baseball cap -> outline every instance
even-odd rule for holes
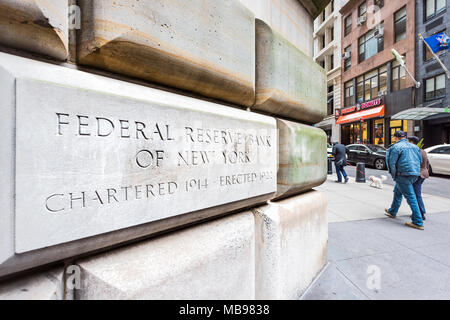
[[[417,145],[419,143],[420,139],[418,137],[414,136],[409,136],[408,139],[409,140],[413,142],[413,143]]]
[[[399,130],[395,132],[394,135],[396,137],[403,138],[401,137],[406,137],[407,135],[406,133],[400,130]]]

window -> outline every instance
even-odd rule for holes
[[[384,0],[375,0],[374,3],[374,5],[378,7],[380,10],[384,5]]]
[[[351,65],[351,46],[348,46],[344,51],[345,53],[349,53],[349,57],[344,59],[344,71],[348,71],[346,70],[350,69]]]
[[[379,91],[382,92],[387,92],[387,66],[384,66],[379,69]]]
[[[344,21],[345,25],[344,35],[346,36],[351,32],[352,28],[352,16],[350,13],[350,15],[346,17]]]
[[[445,81],[445,74],[442,74],[435,77],[431,78],[425,80],[425,100],[428,101],[434,99],[440,98],[445,96],[445,90],[446,86]]]
[[[350,106],[353,104],[354,92],[354,88],[353,81],[349,81],[345,83],[345,106]]]
[[[424,61],[427,61],[433,58],[433,54],[432,54],[430,49],[429,49],[425,43],[423,43],[424,57]],[[447,50],[442,50],[438,52],[437,51],[436,55],[439,56],[445,53],[446,51]],[[445,30],[444,30],[437,32],[432,35],[437,34],[443,32],[445,32]]]
[[[330,63],[329,66],[330,66],[329,70],[333,70],[334,68],[334,56],[332,53],[329,58],[330,59]]]
[[[392,64],[392,92],[393,92],[404,89],[406,86],[406,72],[404,68],[395,60]]]
[[[363,62],[376,54],[384,50],[384,36],[378,33],[378,28],[375,28],[370,31],[364,35],[360,37],[358,41],[359,47],[359,62]],[[380,29],[384,29],[383,24],[380,24]],[[380,35],[376,36],[376,34],[377,33]]]
[[[334,94],[333,89],[334,91],[334,86],[330,86],[328,87],[327,102],[327,115],[333,115],[334,113]]]
[[[334,40],[334,27],[331,27],[330,30],[330,42]]]
[[[433,150],[428,153],[437,154],[450,154],[450,147],[446,146],[444,147],[440,147]]]
[[[395,39],[395,43],[401,40],[406,38],[406,6],[401,9],[395,13],[394,20]]]
[[[322,12],[322,22],[324,22],[326,18],[326,13],[324,9]]]
[[[378,97],[380,92],[387,90],[387,66],[383,66],[379,68],[369,72],[357,78],[357,82],[356,93],[357,103],[361,103],[367,101],[372,100]]]
[[[321,37],[320,35],[321,49],[325,48],[325,35],[322,35]]]
[[[325,62],[326,61],[322,60],[320,62],[319,60],[319,65],[323,68],[325,69]]]
[[[330,5],[330,9],[331,13],[334,12],[334,0],[332,0]]]
[[[407,120],[391,120],[389,124],[390,130],[390,141],[393,142],[395,141],[394,136],[395,132],[400,130],[404,132],[406,132],[408,131]]]
[[[445,10],[446,6],[446,0],[425,0],[426,4],[425,5],[425,18],[426,20],[435,16],[439,14]]]
[[[366,2],[365,2],[361,4],[358,9],[358,17],[364,16],[366,14],[367,8]]]
[[[373,126],[374,135],[373,133],[374,139],[374,144],[377,145],[384,145],[384,119],[378,119],[374,121],[374,128]]]

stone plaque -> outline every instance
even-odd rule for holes
[[[16,196],[15,251],[20,253],[113,231],[170,217],[276,192],[277,150],[277,133],[274,119],[209,103],[208,107],[191,108],[193,99],[160,92],[154,97],[150,88],[146,99],[134,98],[88,89],[88,84],[79,83],[83,88],[18,77],[16,81]]]

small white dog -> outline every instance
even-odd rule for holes
[[[382,183],[383,181],[387,180],[387,176],[383,175],[381,175],[381,178],[376,177],[374,176],[370,176],[369,179],[370,180],[372,181],[370,185],[372,187],[381,189],[383,188]]]

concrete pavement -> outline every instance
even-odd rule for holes
[[[409,220],[410,210],[404,199],[397,218],[391,219],[384,216],[384,208],[389,206],[392,200],[393,186],[385,185],[383,190],[373,188],[366,184],[356,183],[352,177],[347,185],[334,183],[335,175],[329,175],[326,183],[316,189],[321,191],[328,197],[329,240],[328,265],[302,298],[326,300],[331,299],[450,299],[450,199],[434,195],[423,194],[428,213],[424,231],[412,229],[403,225]]]

